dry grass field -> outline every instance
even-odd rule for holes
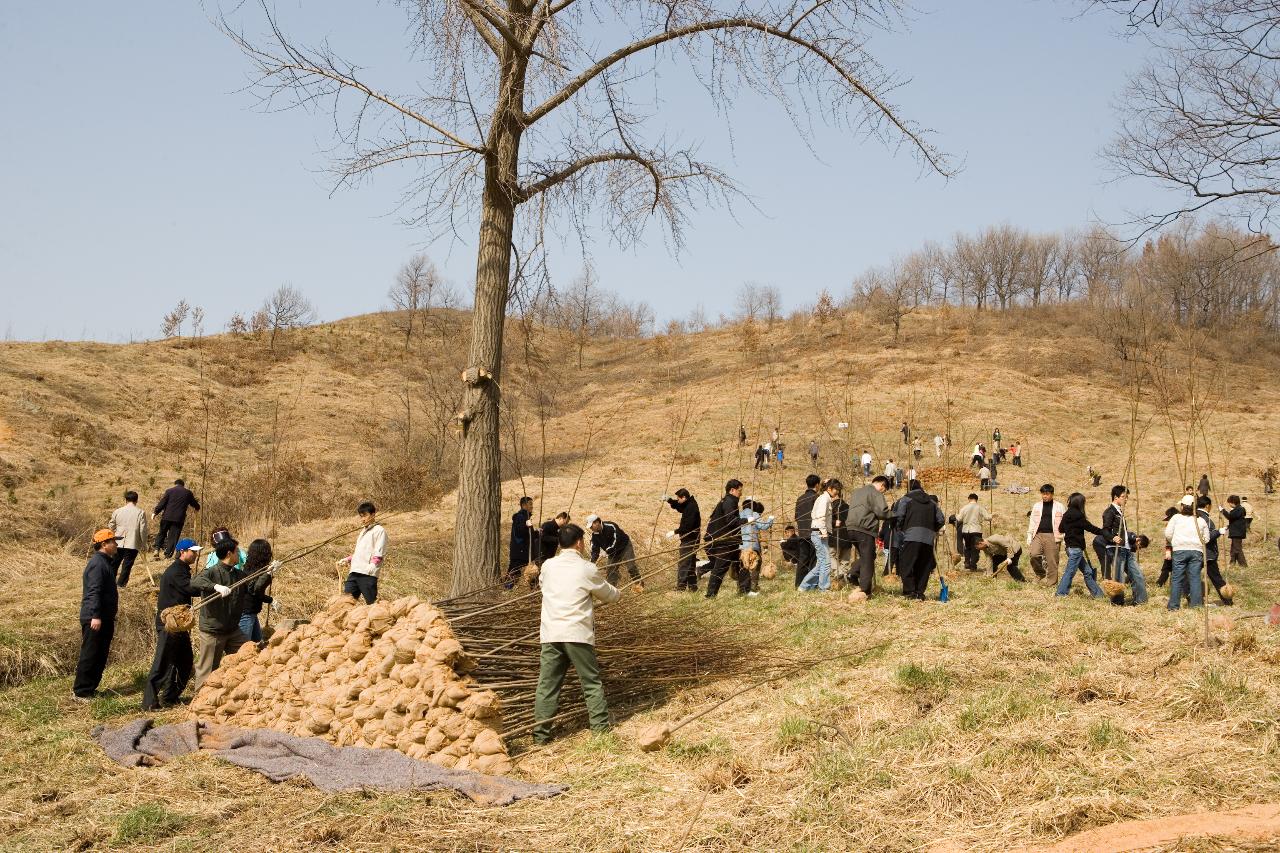
[[[785,571],[755,599],[678,597],[662,574],[648,589],[664,608],[708,613],[762,651],[831,660],[727,702],[650,755],[635,746],[639,733],[658,722],[673,722],[744,685],[740,679],[718,679],[646,707],[624,709],[612,735],[573,734],[517,761],[518,776],[569,785],[566,796],[494,810],[445,795],[326,795],[300,784],[279,785],[199,754],[158,769],[121,770],[88,737],[93,726],[136,717],[149,653],[148,574],[164,564],[140,564],[123,596],[122,638],[103,685],[112,690],[85,707],[69,699],[83,545],[66,543],[104,520],[125,486],[139,489],[144,504],[179,474],[207,501],[202,529],[235,517],[240,538],[269,534],[282,554],[350,528],[352,506],[367,495],[397,506],[384,480],[395,446],[398,393],[448,369],[454,336],[403,354],[377,315],[301,331],[274,357],[256,342],[221,338],[182,344],[0,344],[0,714],[0,850],[141,849],[166,850],[1003,850],[1071,843],[1070,834],[1122,822],[1280,802],[1280,633],[1249,616],[1280,599],[1280,501],[1264,496],[1255,472],[1278,452],[1280,397],[1274,354],[1244,353],[1217,380],[1220,393],[1197,466],[1212,474],[1217,494],[1247,493],[1257,513],[1247,569],[1226,572],[1238,591],[1236,608],[1210,608],[1209,647],[1202,612],[1167,613],[1156,579],[1158,551],[1144,562],[1153,601],[1142,608],[1115,608],[1082,595],[1055,600],[1049,588],[971,574],[955,578],[951,602],[903,602],[892,579],[869,603],[851,606],[838,594],[795,594]],[[943,464],[964,466],[973,443],[999,425],[1006,440],[1025,440],[1026,468],[1001,467],[1001,484],[1084,491],[1095,523],[1130,454],[1129,410],[1112,355],[1078,314],[1024,312],[1017,322],[941,309],[911,317],[899,346],[856,314],[821,327],[800,321],[647,340],[594,342],[581,371],[566,344],[543,337],[532,359],[510,342],[504,391],[518,400],[508,440],[503,502],[531,493],[547,517],[562,508],[620,521],[644,553],[659,550],[675,516],[657,498],[683,484],[710,510],[726,479],[737,475],[781,519],[802,489],[809,438],[821,441],[819,472],[853,480],[852,455],[903,456],[898,424],[908,418],[926,438],[924,467],[935,465],[930,438],[948,425],[955,441]],[[386,522],[393,543],[383,594],[443,595],[454,535],[452,494],[425,491]],[[1162,511],[1183,491],[1163,416],[1144,400],[1133,487],[1142,530],[1157,535]],[[274,584],[283,617],[304,618],[335,589],[343,540],[289,565]],[[1280,821],[1247,834],[1209,822],[1186,838],[1154,840],[1143,850],[1275,850]],[[1033,495],[987,494],[999,531],[1021,536]],[[776,427],[787,447],[787,467],[754,473],[750,451]],[[956,482],[936,489],[952,513],[972,486]],[[532,393],[550,393],[545,454]],[[289,507],[268,515],[251,497],[265,492]],[[1103,487],[1086,487],[1086,465],[1102,471]],[[858,666],[836,656],[875,647]],[[213,440],[205,441],[205,400],[210,400]],[[752,440],[738,447],[740,423]]]

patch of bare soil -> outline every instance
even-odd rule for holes
[[[1119,853],[1123,851],[1144,851],[1166,849],[1164,845],[1192,838],[1212,838],[1254,842],[1280,840],[1280,803],[1254,805],[1228,811],[1213,811],[1138,821],[1125,821],[1079,833],[1052,845],[1023,848],[1022,853]]]

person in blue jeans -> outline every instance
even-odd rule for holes
[[[1165,530],[1166,543],[1171,550],[1172,569],[1168,610],[1180,610],[1181,599],[1189,589],[1190,607],[1200,607],[1203,603],[1203,593],[1201,584],[1204,550],[1209,539],[1209,524],[1195,512],[1195,496],[1185,495],[1178,504],[1178,512],[1168,520]]]
[[[269,574],[265,585],[260,590],[253,584],[245,599],[244,610],[239,621],[239,628],[248,641],[261,644],[263,637],[259,617],[264,605],[272,603],[274,599],[267,592],[272,578]],[[247,575],[258,571],[270,565],[273,559],[273,549],[266,539],[256,539],[251,542],[245,555],[243,572]]]
[[[834,478],[827,482],[815,501],[812,510],[810,541],[814,548],[817,560],[817,564],[802,581],[799,590],[808,592],[816,589],[824,592],[830,590],[831,580],[831,559],[827,539],[833,525],[831,514],[833,501],[839,498],[842,490],[841,482]]]
[[[1095,570],[1085,555],[1085,531],[1100,535],[1107,535],[1105,530],[1089,522],[1085,514],[1085,496],[1078,492],[1072,494],[1068,500],[1067,508],[1062,518],[1060,528],[1066,546],[1068,561],[1056,591],[1057,596],[1068,596],[1076,572],[1081,570],[1087,590],[1095,598],[1101,598],[1105,596],[1097,582]],[[1115,536],[1115,544],[1119,544],[1119,536]]]
[[[1130,584],[1132,591],[1131,605],[1145,604],[1148,600],[1148,594],[1143,573],[1138,562],[1137,552],[1148,547],[1151,542],[1147,536],[1138,534],[1128,533],[1129,544],[1127,548],[1119,546],[1110,546],[1108,549],[1114,573],[1114,577],[1117,582]]]

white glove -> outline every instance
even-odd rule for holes
[[[281,562],[275,559],[269,566],[267,571],[268,575],[274,576],[275,572],[281,567]]]
[[[219,584],[214,584],[214,591],[221,596],[225,597],[229,595],[230,589],[228,586],[223,585]]]
[[[529,520],[526,520],[526,526],[530,528],[532,528],[534,525],[531,519],[527,519]]]
[[[1228,528],[1224,527],[1219,529],[1219,534],[1222,536],[1226,536]]]
[[[660,498],[661,502],[668,502],[672,499],[670,495],[665,494]]]
[[[767,517],[766,521],[771,523],[775,520],[775,516],[771,515]]]

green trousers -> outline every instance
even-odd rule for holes
[[[588,710],[590,727],[595,732],[608,731],[609,719],[606,700],[594,646],[586,643],[554,642],[541,644],[540,670],[534,705],[535,726],[532,739],[538,744],[550,742],[552,734],[552,719],[557,715],[560,693],[569,665],[572,664],[578,675],[584,700]]]

